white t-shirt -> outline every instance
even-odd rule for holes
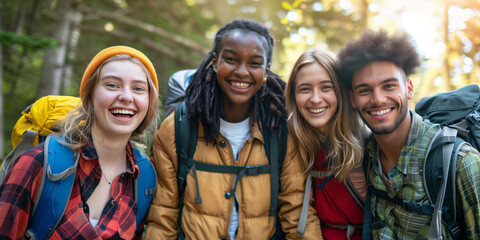
[[[243,146],[246,140],[247,140],[251,137],[250,128],[249,123],[250,125],[250,119],[248,118],[240,122],[234,123],[228,122],[220,118],[220,133],[227,139],[231,146],[233,155],[236,161],[238,160],[238,154],[240,150]],[[238,214],[234,202],[228,232],[231,240],[235,240],[236,234],[235,234],[238,227]],[[235,199],[237,197],[234,195]]]
[[[92,226],[95,228],[99,221],[98,219],[89,218],[89,220]]]

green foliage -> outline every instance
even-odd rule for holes
[[[10,47],[16,44],[23,46],[27,50],[39,50],[52,48],[57,46],[57,42],[55,39],[49,38],[44,37],[40,38],[33,37],[26,35],[2,31],[0,29],[0,43],[6,47]]]

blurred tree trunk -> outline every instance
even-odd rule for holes
[[[17,14],[17,22],[15,25],[15,34],[21,34],[32,35],[32,27],[33,23],[39,4],[39,0],[35,0],[31,5],[32,5],[31,9],[26,14],[28,7],[28,3],[21,1],[19,10]],[[16,68],[16,76],[20,76],[25,66],[25,63],[30,64],[26,58],[30,53],[27,48],[23,48],[20,50],[13,48],[10,50],[15,52],[14,55],[20,56],[20,60]],[[6,95],[7,98],[13,97],[17,88],[18,81],[12,81],[10,89]],[[7,58],[3,62],[8,62],[11,60]],[[7,52],[6,55],[8,56],[12,54]]]
[[[454,88],[451,82],[450,71],[451,73],[451,67],[449,62],[449,58],[451,51],[452,47],[451,46],[451,41],[449,41],[449,16],[448,12],[450,5],[449,0],[445,0],[444,9],[444,37],[443,35],[445,45],[446,47],[444,57],[443,65],[445,73],[444,75],[445,77],[445,84],[444,82],[447,91],[450,91],[454,89]]]
[[[71,82],[74,66],[71,64],[75,62],[74,59],[76,58],[75,51],[77,47],[81,32],[80,29],[80,25],[83,17],[81,13],[77,11],[74,11],[71,16],[72,22],[71,32],[69,34],[69,39],[67,47],[67,59],[63,73],[61,88],[61,94],[66,94]]]
[[[51,37],[57,40],[57,47],[54,49],[49,49],[45,54],[41,77],[36,98],[52,94],[56,95],[60,94],[63,74],[65,66],[68,40],[72,21],[72,15],[74,15],[74,11],[72,7],[71,0],[62,0],[57,2],[55,13],[57,17],[51,28]]]

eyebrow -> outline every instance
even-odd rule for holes
[[[224,49],[224,52],[228,52],[233,54],[238,55],[238,53],[230,49]],[[260,58],[264,59],[264,55],[260,54],[252,56],[249,58]],[[265,57],[266,59],[266,56]]]
[[[309,86],[313,85],[310,83],[301,83],[295,86],[295,88],[296,88],[307,85]],[[331,80],[323,80],[319,83],[321,84],[328,83],[332,83],[333,85],[333,81]]]
[[[393,78],[389,78],[382,81],[381,84],[384,84],[390,82],[396,82],[400,81],[396,78],[392,77]],[[363,84],[359,84],[353,87],[353,90],[355,90],[359,88],[366,87],[370,86],[369,85],[365,83],[361,83]]]
[[[100,81],[102,81],[108,78],[112,78],[123,82],[123,79],[117,76],[113,75],[106,75],[102,77]],[[134,79],[131,81],[138,83],[147,83],[148,85],[148,80],[146,79]]]

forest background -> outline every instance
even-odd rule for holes
[[[177,70],[197,67],[212,47],[214,34],[222,25],[236,18],[249,18],[260,22],[269,28],[275,39],[274,56],[272,70],[287,79],[293,63],[304,50],[313,47],[324,48],[336,53],[348,40],[357,38],[365,28],[383,28],[391,32],[408,32],[422,57],[422,65],[412,77],[415,88],[415,98],[412,107],[421,97],[444,91],[452,90],[471,83],[480,84],[480,0],[296,0],[65,0],[1,0],[0,5],[0,93],[0,161],[11,149],[10,135],[14,125],[25,108],[42,96],[53,94],[78,96],[78,87],[85,68],[96,53],[103,48],[114,45],[128,45],[143,51],[154,63],[159,78],[160,98],[163,102],[169,76]]]

